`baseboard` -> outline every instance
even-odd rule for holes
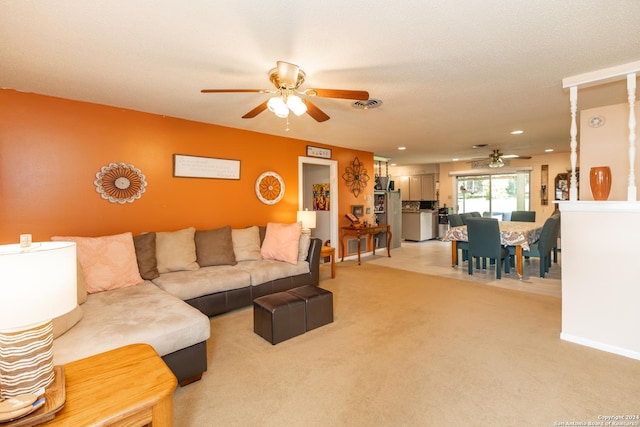
[[[627,357],[638,360],[640,360],[640,352],[633,351],[626,349],[583,338],[569,334],[561,333],[560,337],[562,340],[578,344],[611,353]]]
[[[359,259],[358,258],[357,252],[356,254],[352,254],[344,256],[344,261],[355,260]],[[367,251],[369,252],[361,252],[360,257],[362,258],[361,259],[368,256],[373,256],[373,252],[371,251]],[[336,262],[342,261],[342,258],[336,258]]]

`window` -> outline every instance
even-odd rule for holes
[[[490,215],[502,219],[502,213],[509,213],[515,210],[530,210],[531,203],[530,198],[530,171],[517,171],[517,172],[487,175],[458,176],[456,188],[457,209],[458,213],[471,212],[479,212],[484,215]]]

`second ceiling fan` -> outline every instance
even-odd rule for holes
[[[505,155],[498,149],[494,149],[492,153],[486,158],[478,158],[471,161],[489,160],[489,167],[496,168],[503,167],[505,164],[503,159],[507,158],[530,159],[532,158],[529,156],[509,155]]]
[[[260,104],[241,117],[246,119],[255,117],[262,112],[268,109],[277,116],[283,118],[287,117],[290,111],[299,116],[306,113],[318,122],[323,122],[331,118],[308,99],[299,96],[358,100],[364,101],[370,99],[367,91],[356,90],[324,89],[312,88],[304,90],[299,89],[305,79],[306,74],[297,65],[282,61],[277,61],[277,67],[269,71],[269,78],[276,89],[202,89],[201,93],[256,92],[274,94],[272,98]]]

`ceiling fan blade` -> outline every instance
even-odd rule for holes
[[[366,91],[350,90],[328,89],[318,89],[314,88],[312,89],[306,89],[303,93],[309,96],[314,96],[328,98],[350,99],[357,100],[369,100],[369,93]]]
[[[200,91],[203,93],[236,93],[240,92],[249,93],[269,93],[270,91],[262,89],[204,89]]]
[[[269,101],[265,101],[241,117],[245,119],[246,119],[255,117],[262,112],[267,109],[267,102]]]
[[[522,156],[514,154],[512,155],[506,155],[500,156],[504,159],[531,159],[531,156]]]
[[[307,107],[307,114],[308,114],[314,119],[318,122],[323,122],[329,119],[330,117],[316,106],[316,105],[312,103],[308,100],[304,100],[305,103]]]

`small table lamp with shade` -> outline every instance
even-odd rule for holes
[[[77,277],[76,244],[72,242],[49,242],[31,243],[30,240],[21,244],[0,245],[0,400],[28,394],[40,394],[55,380],[53,365],[53,332],[52,319],[73,310],[77,304]]]
[[[303,211],[297,211],[297,221],[302,223],[302,234],[306,234],[311,235],[311,228],[316,228],[316,212],[306,209]]]

